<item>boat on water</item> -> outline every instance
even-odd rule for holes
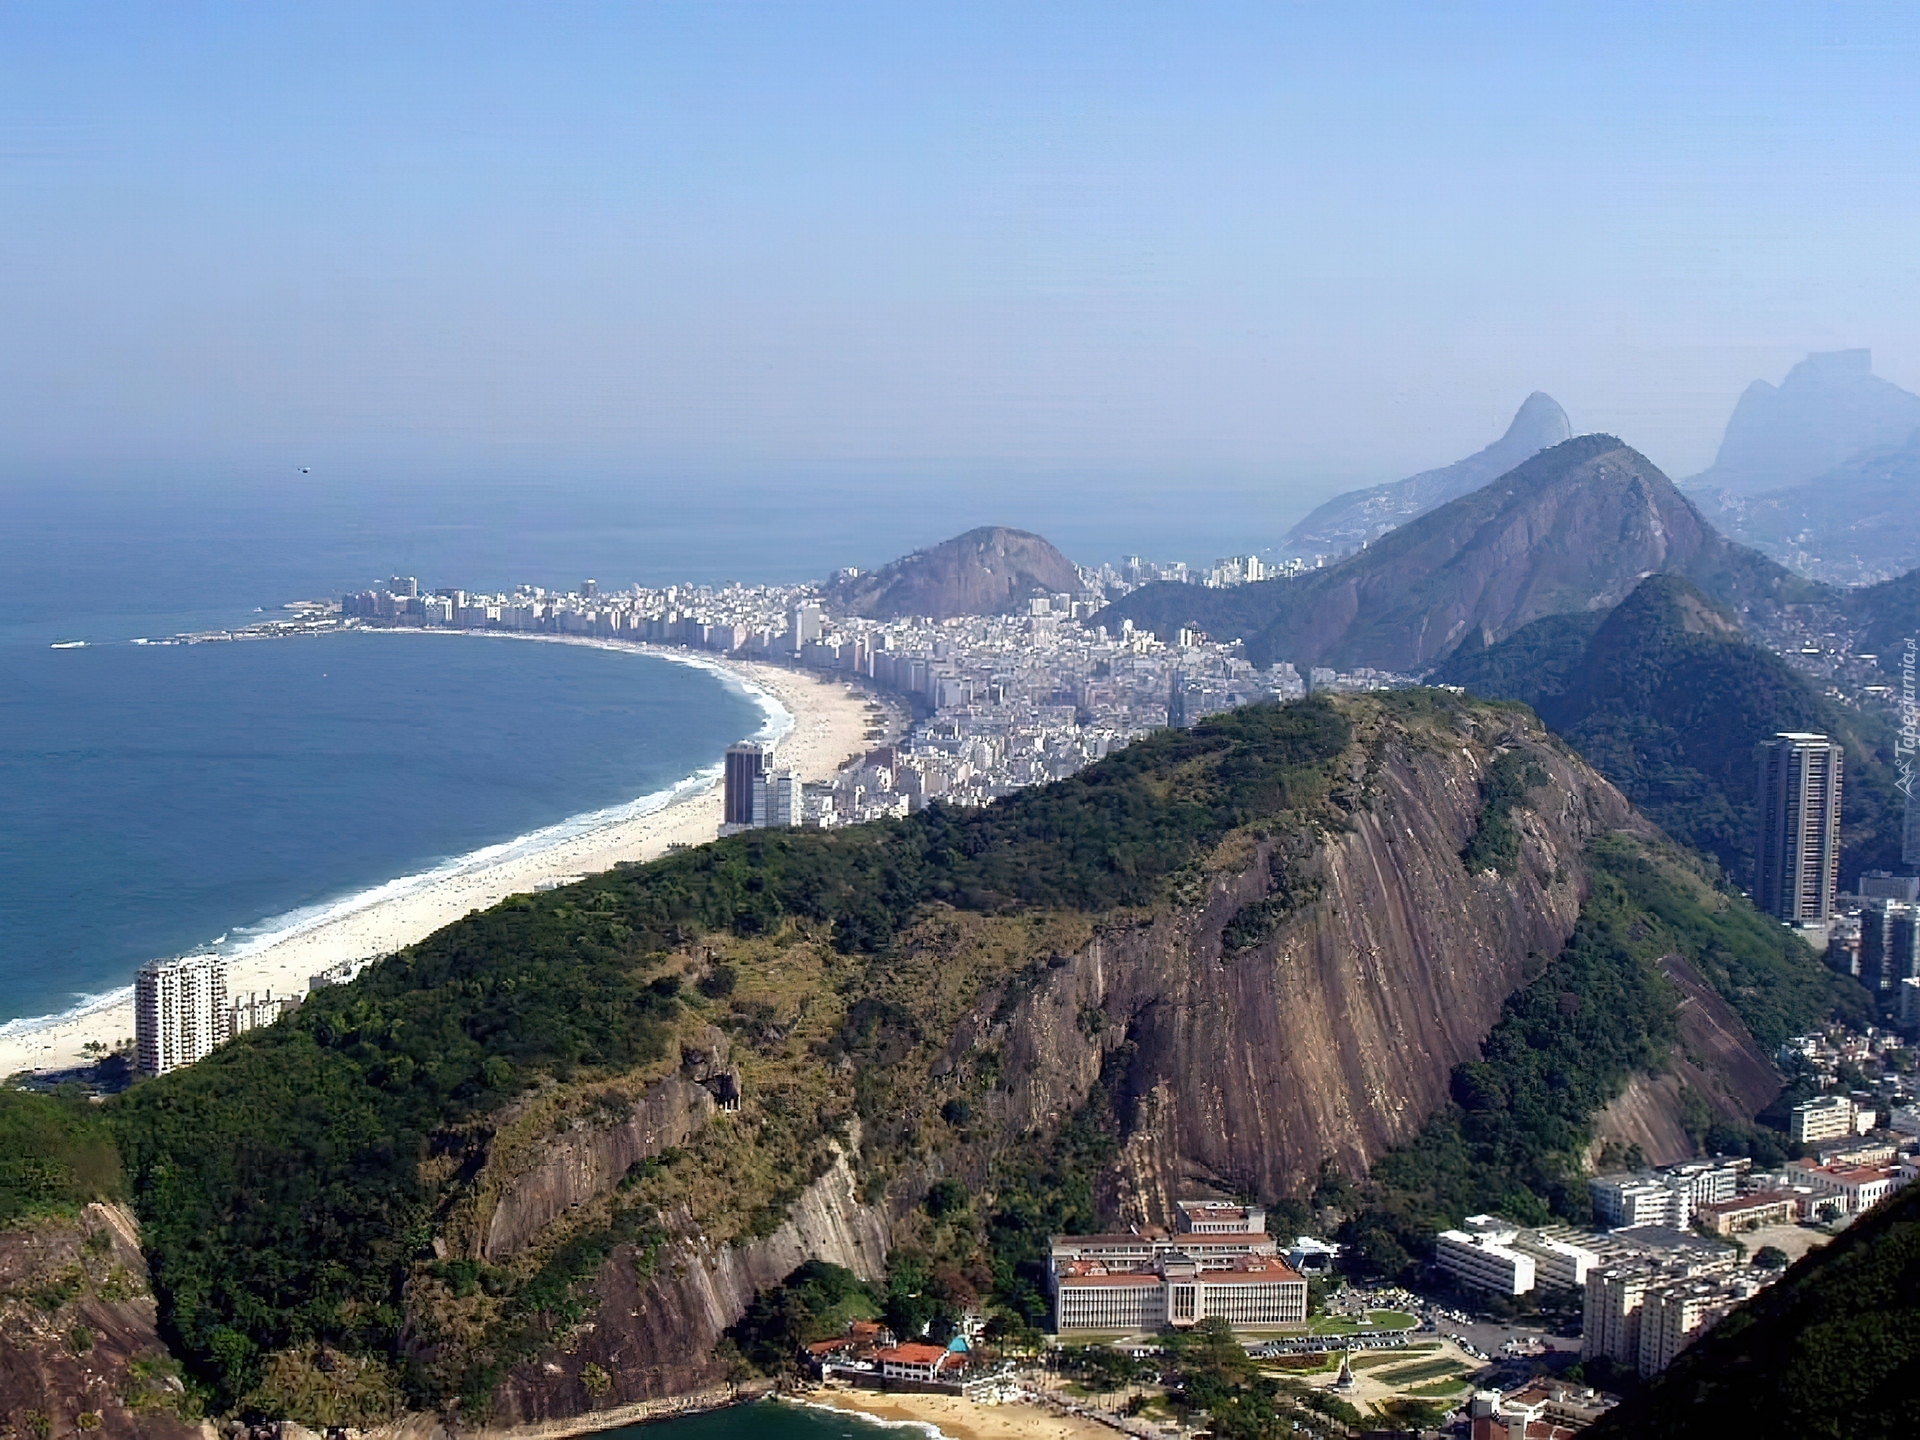
[[[60,650],[86,648],[89,643],[84,640],[66,640],[51,643],[50,649]]]

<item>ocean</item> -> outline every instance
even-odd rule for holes
[[[532,843],[592,813],[666,795],[762,724],[763,712],[712,674],[655,658],[502,639],[375,635],[169,647],[127,642],[249,623],[290,600],[339,596],[397,573],[470,589],[710,582],[786,582],[879,563],[979,523],[1036,528],[1084,563],[1138,551],[1190,560],[1275,538],[1304,506],[1240,476],[1182,486],[1115,476],[977,477],[951,469],[906,476],[877,468],[609,483],[301,476],[0,481],[0,1025],[52,1014],[128,984],[143,960],[213,945],[235,952],[371,891],[500,844]]]

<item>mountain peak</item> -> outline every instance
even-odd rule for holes
[[[1177,628],[1194,625],[1220,639],[1243,638],[1254,664],[1283,659],[1299,666],[1370,667],[1402,673],[1422,673],[1462,644],[1490,645],[1541,617],[1612,608],[1652,574],[1671,571],[1686,576],[1715,601],[1738,610],[1775,604],[1795,582],[1780,566],[1723,539],[1650,461],[1612,435],[1590,433],[1538,453],[1479,490],[1421,516],[1339,563],[1301,577],[1220,591],[1173,585],[1149,586],[1124,598],[1100,618],[1110,626],[1129,618],[1166,638]],[[1711,612],[1701,611],[1681,621],[1701,629],[1712,625]]]
[[[1537,390],[1526,397],[1501,437],[1466,459],[1392,483],[1344,493],[1318,507],[1288,533],[1287,548],[1305,554],[1352,550],[1443,504],[1475,490],[1543,450],[1571,438],[1572,429],[1564,409],[1547,393]]]
[[[1920,398],[1873,374],[1871,350],[1861,348],[1810,354],[1792,368],[1779,386],[1757,379],[1742,394],[1729,421],[1714,465],[1689,484],[1749,494],[1790,487],[1827,473],[1862,452],[1900,445],[1920,426]]]
[[[920,615],[942,620],[953,616],[1017,613],[1034,597],[1081,591],[1078,568],[1045,539],[1029,532],[998,526],[984,526],[896,560],[870,573],[839,577],[826,587],[827,603],[848,614],[881,620]]]

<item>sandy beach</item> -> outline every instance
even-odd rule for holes
[[[1112,1440],[1117,1431],[1091,1420],[1060,1414],[1032,1402],[1016,1402],[988,1405],[948,1395],[885,1393],[860,1390],[822,1389],[809,1394],[806,1401],[888,1422],[932,1425],[951,1440]]]
[[[360,908],[332,915],[229,962],[229,994],[305,995],[309,977],[341,962],[382,955],[414,943],[468,913],[548,882],[600,872],[618,863],[655,859],[673,845],[696,845],[715,839],[721,816],[721,788],[717,779],[693,787],[653,813],[613,818],[559,839],[526,847],[504,847],[421,877],[391,894],[369,892]],[[721,659],[680,650],[553,637],[510,637],[547,643],[580,643],[644,653],[712,668],[761,696],[778,737],[778,762],[809,782],[828,780],[846,760],[868,748],[868,698],[840,681],[777,666]],[[0,1077],[26,1070],[61,1070],[82,1063],[82,1046],[95,1041],[111,1047],[134,1034],[130,990],[79,1013],[0,1036]],[[415,633],[394,643],[457,643],[462,636]]]

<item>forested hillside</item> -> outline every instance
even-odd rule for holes
[[[1481,695],[1524,700],[1673,837],[1717,859],[1736,884],[1750,884],[1756,811],[1758,745],[1782,730],[1816,730],[1845,744],[1842,883],[1849,885],[1863,869],[1898,868],[1904,809],[1893,771],[1893,735],[1884,716],[1845,708],[1824,696],[1776,655],[1746,640],[1733,619],[1680,576],[1653,576],[1597,625],[1583,617],[1554,617],[1533,623],[1497,645],[1462,652],[1440,668],[1435,678]]]
[[[1765,1043],[1854,998],[1800,946],[1707,879],[1523,710],[1426,690],[1251,708],[1152,736],[1074,777],[994,804],[851,829],[750,834],[476,913],[199,1063],[95,1108],[20,1096],[22,1149],[60,1164],[9,1172],[44,1207],[126,1190],[140,1214],[164,1333],[213,1412],[370,1425],[412,1404],[524,1422],[718,1382],[718,1328],[809,1256],[847,1266],[905,1314],[979,1303],[1016,1329],[1046,1316],[1039,1262],[1050,1230],[1166,1220],[1167,1196],[1221,1188],[1281,1201],[1309,1189],[1330,1146],[1356,1176],[1386,1151],[1353,1232],[1362,1253],[1387,1270],[1462,1206],[1578,1212],[1577,1161],[1595,1109],[1669,1052],[1675,1001],[1652,961],[1680,953]]]

